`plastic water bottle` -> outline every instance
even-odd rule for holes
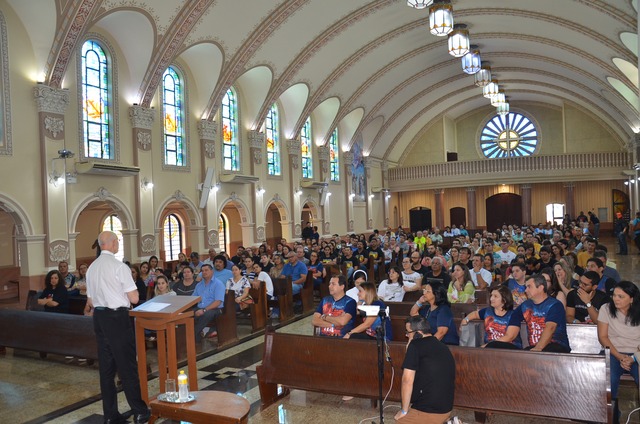
[[[182,369],[178,377],[178,399],[180,402],[184,402],[188,400],[189,391],[188,390],[188,380],[187,376],[184,372]]]

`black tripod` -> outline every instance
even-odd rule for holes
[[[379,404],[380,424],[384,424],[383,409],[383,392],[384,370],[384,359],[386,355],[386,320],[390,319],[386,316],[386,311],[381,308],[378,313],[378,316],[381,320],[381,324],[376,330],[376,335],[378,358],[378,381],[379,395],[378,400]],[[390,356],[386,358],[390,363]]]

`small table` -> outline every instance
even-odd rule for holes
[[[250,407],[249,402],[244,398],[232,393],[217,391],[195,391],[190,393],[194,395],[196,400],[189,403],[170,403],[157,400],[157,398],[150,401],[151,415],[149,423],[152,424],[159,418],[166,418],[174,420],[190,422],[196,424],[200,423],[205,424],[213,423],[234,424],[248,423],[248,418]]]

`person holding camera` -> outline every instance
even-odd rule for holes
[[[395,420],[405,424],[415,423],[426,424],[441,424],[446,422],[449,418],[453,409],[455,382],[455,362],[452,354],[447,346],[431,334],[431,328],[426,318],[416,315],[406,319],[406,335],[408,339],[407,352],[402,366],[403,370],[401,392],[401,410],[394,416]]]

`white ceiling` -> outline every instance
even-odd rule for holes
[[[272,102],[280,102],[287,137],[292,137],[311,113],[321,129],[314,134],[316,143],[326,141],[337,124],[341,130],[342,149],[347,150],[354,139],[362,139],[365,154],[396,163],[425,128],[444,115],[453,120],[487,104],[471,77],[462,73],[460,61],[447,54],[446,39],[433,36],[428,31],[428,11],[408,8],[405,0],[182,0],[86,0],[7,0],[26,28],[34,50],[36,72],[47,74],[64,56],[59,47],[74,34],[69,25],[77,16],[88,19],[83,32],[99,32],[111,40],[124,57],[118,59],[128,72],[127,91],[137,92],[139,104],[151,101],[145,94],[155,89],[154,77],[166,63],[178,62],[193,80],[186,82],[198,91],[198,103],[191,106],[196,118],[211,118],[229,84],[238,85],[243,93],[243,123],[248,129],[259,128]],[[638,88],[638,21],[637,0],[453,0],[454,21],[468,24],[472,43],[479,45],[483,60],[488,61],[513,106],[530,101],[557,106],[568,103],[598,117],[621,144],[627,143],[634,131],[640,131]]]

